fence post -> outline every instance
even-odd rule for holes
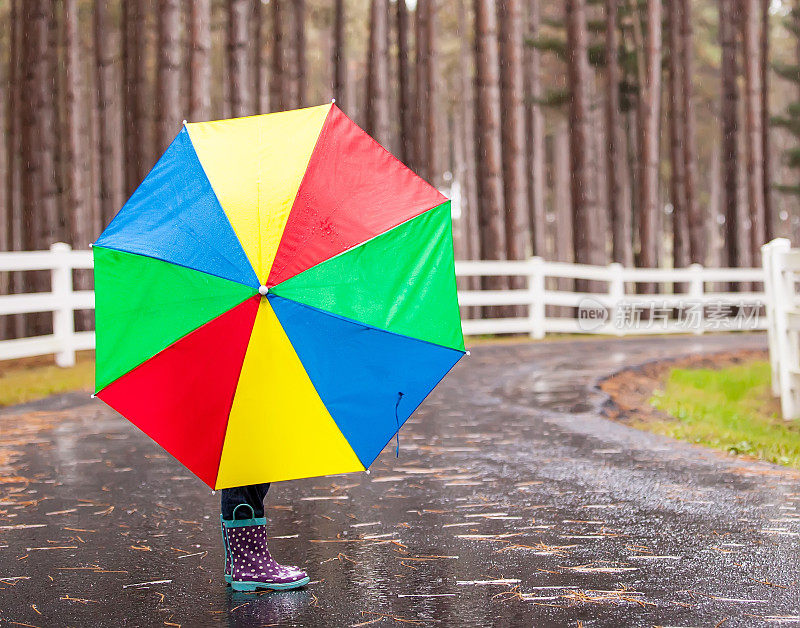
[[[73,287],[72,274],[72,267],[69,255],[71,248],[69,244],[59,242],[51,245],[50,249],[53,260],[53,266],[51,272],[51,287],[53,299],[57,306],[53,313],[53,333],[58,349],[55,355],[55,363],[62,368],[75,365],[75,353],[73,339],[74,331],[74,318],[72,300]]]
[[[796,375],[800,358],[798,358],[798,333],[789,324],[789,315],[795,307],[796,292],[795,285],[796,279],[794,273],[787,269],[786,255],[789,251],[788,243],[785,248],[780,248],[772,253],[773,300],[775,307],[776,327],[778,336],[778,354],[781,390],[781,406],[783,418],[787,420],[798,418],[798,399]]]
[[[780,271],[776,275],[775,268],[777,253],[790,250],[790,240],[783,238],[778,238],[761,246],[762,256],[762,266],[764,273],[764,281],[765,311],[767,322],[767,332],[771,369],[771,388],[774,396],[780,397],[782,392],[781,385],[782,378],[780,357],[782,340],[778,332],[777,319],[779,309],[775,293],[780,287],[776,285],[780,277]]]
[[[544,260],[540,257],[536,256],[529,259],[528,289],[529,293],[529,322],[530,326],[529,331],[531,337],[535,339],[541,339],[545,337],[545,265]]]
[[[617,312],[620,303],[624,300],[625,292],[625,287],[623,279],[623,267],[621,263],[613,262],[608,265],[610,274],[609,287],[608,293],[610,301],[610,321],[611,325],[615,324]],[[624,335],[622,327],[618,326],[615,332],[619,337]]]
[[[694,330],[694,334],[699,335],[703,334],[705,326],[704,317],[704,309],[705,305],[702,299],[704,293],[703,266],[697,263],[693,263],[689,267],[691,271],[691,277],[689,289],[689,295],[690,299],[697,299],[699,306],[699,318],[698,325]]]

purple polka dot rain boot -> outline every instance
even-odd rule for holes
[[[287,590],[305,586],[310,580],[307,573],[295,566],[285,566],[278,563],[273,559],[267,547],[266,518],[255,518],[253,508],[248,504],[240,504],[234,509],[233,520],[222,520],[224,536],[230,563],[230,585],[236,591],[254,591],[260,589]],[[251,519],[235,519],[237,509],[243,506],[251,510]]]

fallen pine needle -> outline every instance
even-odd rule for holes
[[[89,599],[79,598],[74,598],[68,595],[60,597],[61,600],[78,602],[81,603],[85,604],[90,603],[99,603],[98,601]]]
[[[775,587],[783,589],[789,588],[785,585],[776,584],[771,582],[767,580],[761,580],[750,577],[749,579],[757,583],[763,584],[769,586]]]
[[[334,557],[324,560],[319,564],[323,564],[334,560],[338,560],[340,561],[345,560],[350,562],[354,564],[358,564],[357,562],[348,557],[344,554],[340,552],[336,557]]]
[[[367,611],[361,611],[362,616],[367,615],[378,615],[377,620],[384,619],[390,619],[397,622],[404,623],[419,625],[425,623],[421,621],[402,618],[398,616],[386,613],[382,613]]]
[[[126,588],[144,586],[154,584],[161,584],[170,583],[173,581],[170,579],[166,580],[160,580],[137,583],[134,583],[123,585],[122,589]]]
[[[370,625],[381,621],[385,618],[381,617],[380,617],[378,618],[354,624],[351,625],[350,628],[358,628],[364,626]]]
[[[177,559],[183,559],[189,557],[202,555],[206,555],[208,551],[200,551],[202,552],[198,552],[189,554],[184,554],[180,556],[177,557]]]

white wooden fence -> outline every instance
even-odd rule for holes
[[[90,251],[73,251],[68,244],[54,243],[48,251],[22,252],[0,252],[0,272],[45,270],[51,273],[51,291],[31,294],[0,295],[0,315],[46,312],[53,312],[53,333],[49,335],[0,341],[0,359],[10,359],[40,355],[55,354],[56,363],[60,366],[70,366],[75,364],[75,351],[95,348],[94,331],[75,332],[74,310],[94,309],[94,291],[74,291],[73,286],[73,269],[92,269],[92,256]]]
[[[760,283],[765,278],[762,269],[704,268],[698,265],[680,269],[647,269],[625,268],[618,264],[597,266],[545,261],[539,257],[523,261],[463,261],[455,263],[458,277],[512,276],[524,278],[524,288],[501,290],[459,290],[459,301],[465,310],[479,311],[480,306],[513,306],[512,316],[500,318],[464,318],[462,327],[466,335],[522,333],[541,339],[546,333],[644,334],[679,333],[766,328],[759,311],[765,299],[763,292],[733,292],[709,291],[715,284],[731,282]],[[92,331],[75,332],[74,310],[94,308],[93,291],[73,291],[72,270],[92,268],[91,251],[72,251],[68,245],[57,243],[49,251],[0,253],[0,271],[50,270],[52,280],[50,293],[0,295],[0,315],[53,311],[53,335],[0,341],[0,360],[55,353],[57,365],[74,365],[75,351],[94,348],[94,335]],[[587,293],[554,289],[554,279],[589,280],[604,291]],[[636,285],[643,283],[665,284],[659,295],[636,294]],[[668,293],[674,283],[684,284],[688,289],[681,293]],[[548,306],[562,306],[559,312],[548,314]],[[744,317],[740,314],[749,308],[751,313]]]
[[[734,282],[738,284],[763,283],[764,275],[760,268],[705,268],[699,265],[676,269],[626,268],[616,262],[605,267],[548,261],[535,257],[524,261],[465,261],[456,263],[456,275],[461,276],[521,276],[527,278],[523,289],[495,290],[459,290],[459,301],[462,306],[526,306],[527,315],[507,318],[489,318],[463,321],[464,334],[471,335],[507,333],[525,333],[535,338],[542,338],[548,333],[584,333],[626,335],[630,334],[701,333],[708,331],[732,331],[766,328],[766,322],[760,314],[765,298],[762,291],[713,291],[714,284]],[[553,279],[586,280],[600,285],[603,292],[580,292],[552,289]],[[636,293],[637,284],[662,284],[669,291],[676,282],[689,288],[682,292],[651,294]],[[568,316],[547,316],[547,306],[567,306]]]
[[[765,291],[767,299],[767,323],[773,394],[780,397],[783,418],[788,420],[800,418],[800,295],[798,295],[797,284],[800,279],[800,249],[791,249],[789,240],[780,238],[772,241],[762,247],[762,257],[765,274]]]

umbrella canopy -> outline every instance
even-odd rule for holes
[[[149,174],[94,245],[96,307],[96,395],[133,422],[213,489],[361,470],[368,467],[432,389],[464,354],[455,282],[449,201],[374,141],[332,104],[311,108],[229,120],[186,124]]]

